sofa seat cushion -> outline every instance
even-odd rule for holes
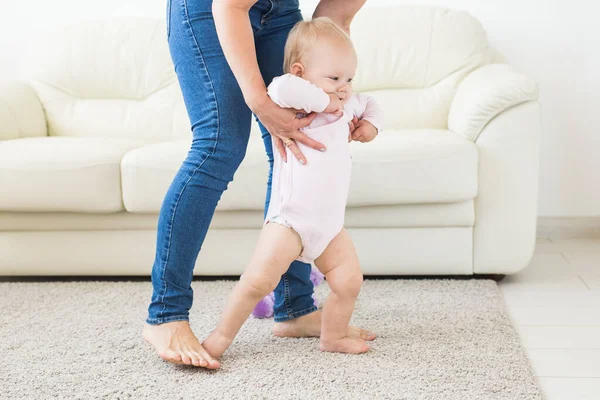
[[[352,181],[348,203],[349,207],[427,203],[447,203],[471,200],[477,195],[477,149],[473,142],[448,130],[420,130],[385,131],[374,141],[366,144],[355,142],[351,144],[353,159]],[[123,195],[125,208],[129,212],[153,213],[158,212],[170,184],[186,156],[190,145],[188,139],[154,144],[132,150],[123,158],[122,169]],[[218,211],[245,210],[262,210],[264,206],[268,164],[262,141],[257,133],[253,133],[245,157],[228,189],[223,195],[217,207]]]
[[[418,129],[414,130],[386,130],[373,141],[369,143],[351,142],[353,163],[352,178],[348,205],[354,207],[358,206],[456,202],[474,199],[477,195],[478,161],[478,152],[475,144],[463,136],[447,130],[437,129]]]
[[[147,141],[130,139],[82,138],[72,137],[35,137],[0,141],[0,211],[57,211],[80,212],[114,212],[123,210],[120,174],[120,163],[124,154],[129,150],[147,143]]]
[[[154,213],[159,211],[166,193],[176,173],[185,159],[190,147],[190,140],[178,140],[148,145],[131,151],[123,158],[122,165],[123,199],[126,210],[131,212]],[[247,150],[245,157],[231,182],[218,203],[217,210],[223,211],[236,210],[262,210],[264,206],[268,173],[268,161],[262,140],[257,132],[253,132]]]

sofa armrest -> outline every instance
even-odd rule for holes
[[[19,81],[2,81],[0,84],[0,140],[40,136],[47,136],[47,131],[46,120],[42,106],[35,92],[27,83]]]
[[[490,64],[476,70],[467,76],[460,84],[452,103],[448,117],[448,126],[449,130],[465,135],[475,142],[486,125],[495,117],[512,107],[538,98],[538,86],[534,81],[516,70],[508,64]]]

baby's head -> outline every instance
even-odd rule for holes
[[[285,47],[284,66],[284,72],[292,74],[307,80],[319,87],[329,94],[336,94],[344,102],[348,100],[352,94],[352,83],[357,67],[357,57],[353,45],[349,36],[329,18],[320,17],[309,21],[302,21],[296,24],[289,34]]]

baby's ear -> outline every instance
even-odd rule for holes
[[[304,67],[301,63],[297,62],[293,64],[290,69],[290,74],[291,74],[298,77],[302,77],[304,72]]]

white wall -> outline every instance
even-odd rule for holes
[[[508,0],[491,2],[478,0],[440,0],[436,1],[368,0],[367,6],[411,4],[436,5],[467,10],[482,22],[488,33],[490,42],[508,57],[509,62],[538,81],[541,87],[543,134],[541,145],[539,215],[545,217],[570,216],[600,216],[600,107],[600,25],[597,21],[600,3],[590,0],[572,0],[568,2],[556,0]],[[126,15],[164,17],[166,0],[55,0],[51,1],[33,0],[28,1],[0,0],[0,79],[27,78],[27,66],[23,61],[26,51],[35,47],[36,39],[47,30],[81,20]],[[317,1],[300,1],[304,9],[313,10]]]

